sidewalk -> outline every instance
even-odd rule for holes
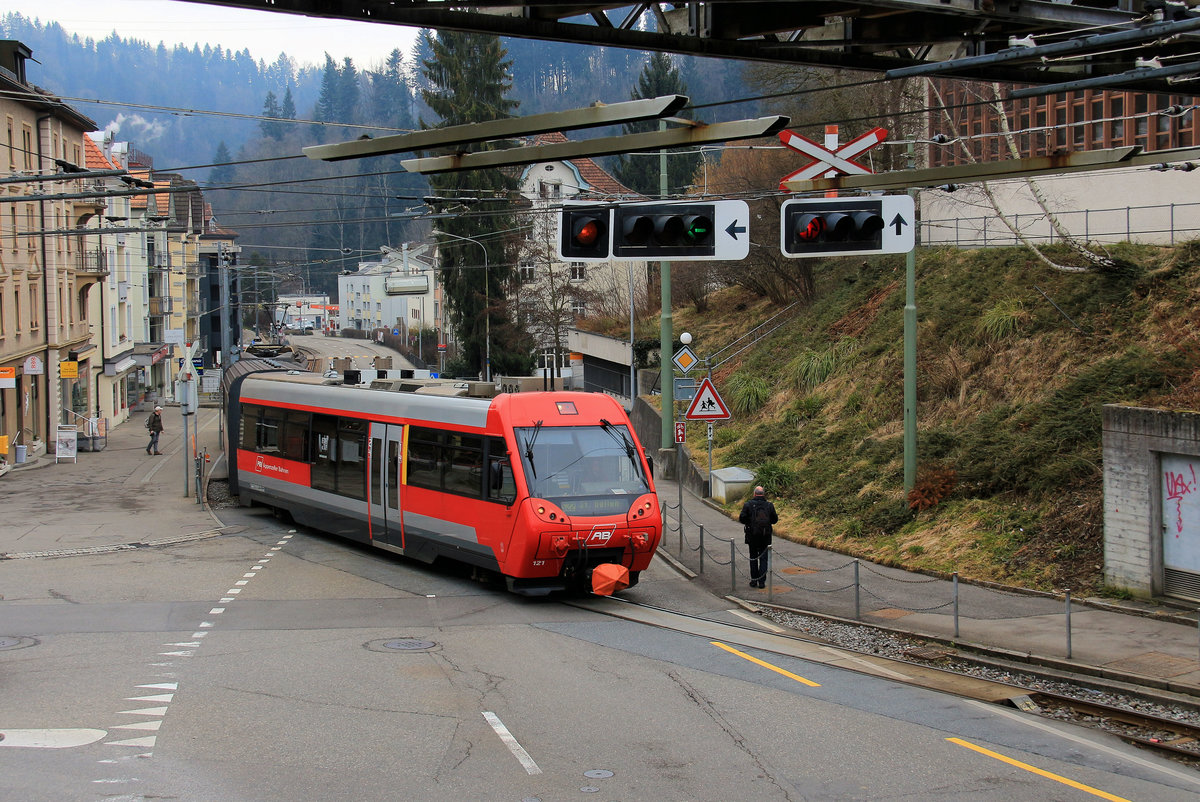
[[[660,501],[666,508],[666,531],[660,550],[690,571],[714,594],[728,596],[753,604],[769,604],[928,637],[984,654],[1194,696],[1200,702],[1200,637],[1196,612],[1141,603],[1072,598],[1070,608],[1070,643],[1068,639],[1066,600],[1049,594],[957,582],[957,635],[955,629],[955,583],[951,580],[902,571],[788,541],[777,534],[774,539],[771,578],[766,590],[749,587],[749,561],[741,525],[716,507],[687,492],[683,494],[682,537],[679,528],[679,486],[671,480],[656,479]]]
[[[44,454],[22,465],[17,465],[0,478],[0,499],[5,511],[5,524],[0,541],[0,558],[12,559],[53,554],[111,550],[216,536],[222,526],[196,498],[191,449],[184,453],[182,416],[177,406],[167,406],[163,414],[166,429],[160,439],[161,456],[149,456],[145,450],[149,439],[143,421],[146,413],[137,413],[128,421],[111,430],[104,450],[79,453],[75,461],[55,461],[54,454]],[[189,438],[215,457],[219,453],[217,409],[204,408],[188,418]],[[194,428],[199,423],[199,439]]]

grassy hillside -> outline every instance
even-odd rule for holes
[[[903,494],[903,256],[825,261],[818,268],[818,299],[771,335],[714,371],[714,382],[735,415],[715,428],[714,467],[739,465],[755,469],[780,508],[782,536],[894,564],[1037,588],[1102,592],[1102,514],[1101,407],[1109,402],[1200,409],[1200,309],[1200,241],[1169,248],[1119,246],[1111,251],[1125,266],[1110,273],[1068,273],[1053,269],[1024,249],[920,250],[917,258],[919,468],[913,496]],[[739,289],[728,289],[701,316],[686,308],[674,311],[675,332],[690,331],[697,354],[710,354],[779,309]],[[692,425],[687,444],[699,460],[707,459],[704,426]],[[1073,260],[1066,250],[1051,255],[1061,263]]]

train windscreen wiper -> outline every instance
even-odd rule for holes
[[[534,460],[533,447],[543,423],[542,419],[535,422],[532,435],[526,439],[525,446],[525,456],[529,464],[534,480],[537,476]]]

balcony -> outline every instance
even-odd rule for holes
[[[83,251],[77,253],[75,267],[75,271],[79,276],[99,279],[106,278],[110,271],[106,253],[99,250]]]
[[[151,317],[162,317],[172,315],[173,307],[173,299],[169,296],[153,296],[149,298],[149,304],[148,315]]]

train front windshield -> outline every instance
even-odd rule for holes
[[[597,426],[555,427],[538,426],[518,428],[514,431],[530,495],[554,502],[570,515],[589,516],[624,514],[639,496],[650,491],[640,458],[627,427],[606,422]]]

